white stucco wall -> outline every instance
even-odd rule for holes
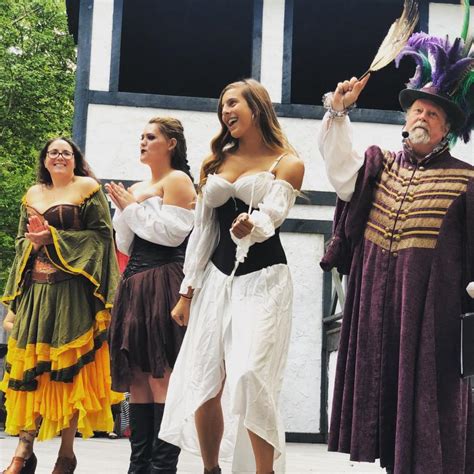
[[[160,109],[98,105],[89,105],[86,150],[88,159],[98,176],[105,178],[140,180],[147,176],[147,168],[138,162],[138,149],[139,137],[147,121],[155,115],[169,115],[180,119],[184,125],[188,146],[188,156],[194,176],[198,176],[200,164],[210,151],[209,145],[212,138],[219,129],[219,124],[215,113]],[[322,122],[318,120],[281,118],[281,124],[289,139],[305,163],[306,169],[303,190],[333,191],[327,179],[322,158],[317,147],[317,137]],[[374,143],[391,150],[399,150],[401,145],[401,127],[397,125],[354,123],[353,141],[355,149],[362,153],[366,148]],[[453,151],[454,156],[469,162],[473,161],[474,150],[472,142],[468,144],[458,143]]]
[[[460,36],[462,27],[464,10],[459,4],[429,3],[429,34],[436,35],[443,37],[448,34],[451,39],[453,39]],[[474,5],[471,8],[471,28],[472,28],[474,16]]]
[[[332,402],[334,393],[335,379],[337,360],[337,351],[331,353],[329,358],[328,371],[329,386],[328,387],[328,420],[332,419],[331,418],[332,408]]]
[[[273,102],[281,102],[282,94],[283,58],[284,24],[284,18],[285,0],[264,0],[263,5],[262,34],[261,81],[267,89]]]
[[[94,0],[91,52],[91,58],[89,82],[89,86],[90,90],[108,91],[110,74],[113,15],[113,0]]]
[[[322,235],[315,235],[282,233],[282,242],[284,246],[291,271],[294,286],[293,321],[292,334],[284,386],[281,395],[282,414],[287,432],[310,433],[319,433],[320,417],[322,321],[322,291],[315,291],[323,286],[323,273],[318,264],[323,254],[324,240]]]
[[[97,175],[102,178],[141,180],[148,176],[148,168],[139,162],[139,138],[148,120],[155,116],[171,116],[179,119],[183,122],[188,149],[188,158],[195,178],[199,175],[200,162],[210,153],[209,143],[220,127],[216,114],[212,113],[132,107],[122,107],[102,105],[89,105],[86,150],[87,158]]]

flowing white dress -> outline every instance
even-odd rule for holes
[[[285,433],[279,413],[278,401],[287,358],[291,327],[293,286],[287,264],[277,264],[240,276],[233,276],[238,264],[244,260],[251,245],[272,237],[294,204],[297,192],[288,182],[276,179],[270,170],[243,177],[232,183],[217,175],[210,175],[197,201],[195,223],[187,248],[181,292],[185,293],[190,285],[194,290],[188,329],[171,377],[164,416],[159,437],[199,456],[200,452],[193,414],[201,405],[218,394],[225,377],[225,386],[222,400],[225,428],[219,459],[233,462],[233,472],[255,472],[255,463],[247,428],[275,447],[275,472],[285,472]],[[242,239],[232,238],[237,245],[234,270],[230,276],[221,272],[210,260],[219,240],[219,232],[216,209],[232,198],[246,202],[255,226],[250,235]]]

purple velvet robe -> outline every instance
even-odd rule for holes
[[[344,272],[350,269],[339,347],[328,450],[350,453],[352,460],[374,462],[378,457],[382,467],[390,467],[397,474],[474,473],[474,444],[470,384],[460,377],[459,345],[459,315],[472,304],[465,291],[474,254],[474,168],[452,157],[446,149],[417,162],[407,149],[398,153],[384,152],[376,146],[367,149],[364,165],[359,174],[354,195],[349,203],[339,201],[336,210],[334,236],[321,265],[326,270],[335,267]]]

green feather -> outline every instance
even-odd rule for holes
[[[458,137],[457,136],[455,133],[451,133],[451,131],[448,135],[449,146],[451,149],[456,145]]]
[[[470,15],[470,0],[461,0],[461,4],[464,5],[464,17],[461,35],[461,37],[465,42],[467,39],[469,31]]]
[[[474,70],[471,70],[466,76],[462,83],[460,90],[460,95],[470,104],[473,109],[474,107]]]
[[[431,81],[432,71],[432,66],[431,64],[428,56],[420,53],[422,57],[423,66],[422,67],[422,85],[424,85],[430,81]]]

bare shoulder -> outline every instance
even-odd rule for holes
[[[99,184],[94,178],[81,176],[77,176],[76,179],[76,183],[80,190],[82,194],[86,195],[92,192],[99,187]]]
[[[175,186],[193,186],[193,183],[189,175],[184,172],[180,170],[174,170],[168,174],[165,180],[165,187],[170,185]]]
[[[287,181],[296,189],[301,189],[303,179],[305,170],[305,166],[303,161],[298,157],[294,155],[287,155],[281,160],[276,169],[276,178]]]
[[[179,170],[173,170],[166,178],[163,183],[163,200],[164,204],[174,205],[188,209],[192,208],[192,205],[195,199],[196,194],[194,184],[189,176],[185,173]]]
[[[34,184],[27,190],[25,195],[26,197],[26,199],[28,199],[32,197],[37,196],[43,192],[43,186],[45,185],[37,183],[39,184]]]
[[[147,188],[145,187],[149,186],[149,182],[141,181],[140,181],[132,184],[132,185],[127,188],[128,190],[129,191],[133,193],[133,192],[138,191],[142,188]]]
[[[44,185],[42,184],[35,184],[28,189],[25,195],[26,200],[29,201],[34,201],[43,193]]]

